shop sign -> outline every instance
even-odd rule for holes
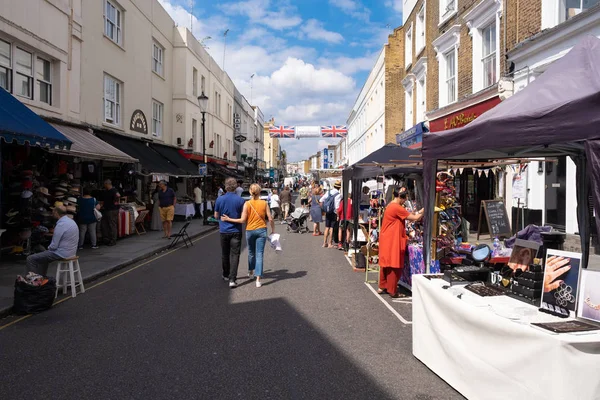
[[[240,134],[239,134],[234,137],[234,138],[237,142],[241,143],[245,141],[246,141],[246,137]]]
[[[234,113],[233,118],[234,116],[234,131],[235,133],[239,133],[241,129],[241,117],[239,113]]]
[[[198,164],[198,174],[202,177],[208,176],[207,175],[207,165],[205,164]]]
[[[144,134],[148,134],[147,121],[145,115],[141,110],[138,109],[133,112],[131,119],[130,130]]]
[[[501,102],[500,97],[495,97],[475,105],[430,122],[430,131],[435,132],[459,128],[466,125],[474,120],[486,111],[494,107]]]

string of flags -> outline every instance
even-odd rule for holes
[[[465,169],[472,170],[475,176],[480,177],[483,175],[487,178],[491,172],[491,174],[496,174],[503,171],[503,167],[497,166],[499,167],[483,168],[466,168],[462,167],[449,169],[448,172],[453,174],[454,176],[459,175],[463,173]]]

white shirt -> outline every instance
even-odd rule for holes
[[[337,210],[338,209],[342,199],[342,197],[340,193],[336,188],[329,190],[323,195],[319,201],[320,203],[324,203],[325,201],[330,195],[336,197],[334,198],[335,204],[335,210]]]
[[[66,216],[62,216],[58,221],[55,227],[51,243],[47,249],[62,258],[67,258],[74,257],[77,251],[79,239],[79,230],[77,225],[73,220]]]
[[[224,192],[222,188],[219,188],[218,193],[218,197],[222,196],[223,194],[224,196]]]
[[[279,208],[280,206],[280,200],[278,195],[276,194],[272,194],[271,197],[270,204],[270,208]]]
[[[195,203],[198,204],[202,203],[202,193],[200,188],[197,187],[194,189],[194,193]]]
[[[240,186],[238,186],[235,190],[235,194],[241,197],[243,192],[243,188]]]

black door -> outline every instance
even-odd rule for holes
[[[546,217],[545,221],[546,225],[551,226],[555,229],[564,232],[566,228],[566,156],[557,158],[557,162],[549,161],[545,163],[545,209]]]

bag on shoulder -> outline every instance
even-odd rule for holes
[[[330,192],[328,196],[325,200],[323,208],[324,208],[325,213],[329,214],[334,213],[336,212],[335,207],[335,196],[331,195],[331,193]]]
[[[97,221],[100,221],[102,217],[102,214],[96,207],[97,202],[95,198],[94,200],[95,200],[94,210],[93,208],[94,214],[94,215]]]

